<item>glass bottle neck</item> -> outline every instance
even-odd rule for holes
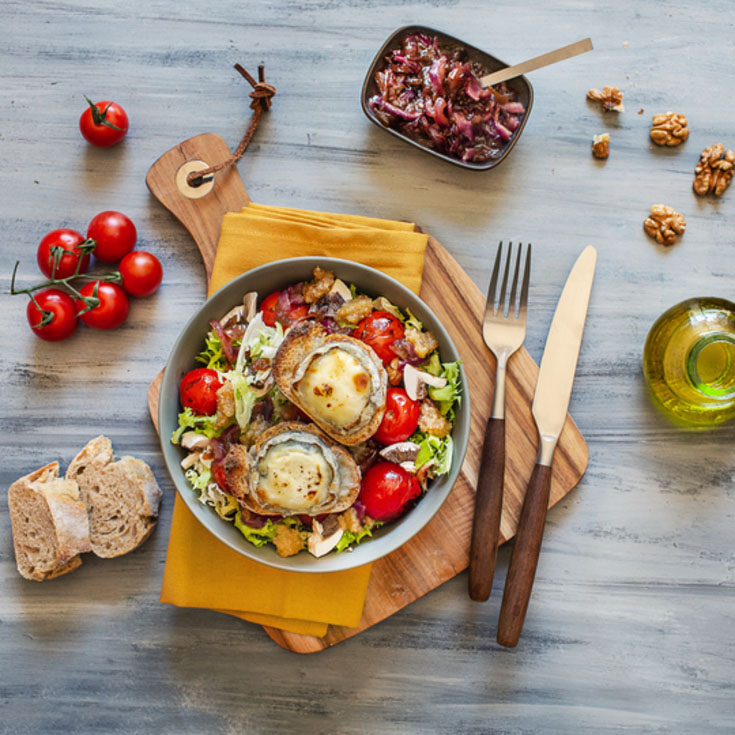
[[[716,332],[702,337],[696,342],[688,353],[686,369],[688,377],[695,389],[703,395],[717,400],[728,399],[735,396],[735,335],[724,332]]]

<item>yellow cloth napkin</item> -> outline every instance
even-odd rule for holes
[[[161,602],[187,607],[211,608],[255,623],[318,637],[325,636],[329,624],[354,627],[360,623],[371,564],[343,572],[323,574],[304,574],[275,569],[247,559],[220,542],[199,523],[177,495],[175,504],[161,594]],[[312,255],[346,258],[368,265],[394,277],[416,293],[420,288],[427,236],[415,232],[413,223],[251,204],[240,212],[225,214],[209,289],[209,295],[243,272],[276,259]]]

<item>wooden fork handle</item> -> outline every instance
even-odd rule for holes
[[[552,471],[551,466],[536,464],[533,471],[525,496],[505,584],[498,625],[497,640],[502,646],[513,647],[518,643],[527,610],[536,570],[542,539],[548,503]]]
[[[469,579],[469,596],[476,601],[486,601],[491,593],[496,562],[502,506],[505,459],[505,419],[491,417],[488,422],[483,445],[475,503],[470,556]]]

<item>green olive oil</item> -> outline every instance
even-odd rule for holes
[[[712,298],[694,298],[680,303],[666,311],[653,325],[648,335],[643,352],[643,370],[654,402],[675,422],[689,428],[709,428],[735,418],[735,304],[724,299]]]

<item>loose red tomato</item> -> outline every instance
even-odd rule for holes
[[[133,222],[125,214],[114,211],[105,211],[96,215],[90,222],[87,232],[87,237],[95,241],[96,245],[93,252],[97,259],[106,262],[118,262],[127,254],[133,250],[137,239],[137,231]]]
[[[368,469],[362,478],[361,489],[359,498],[365,507],[367,514],[372,518],[379,521],[392,521],[401,516],[410,502],[421,494],[421,489],[416,477],[394,462],[379,462]]]
[[[272,327],[275,326],[276,320],[276,305],[281,291],[275,291],[267,296],[262,302],[260,306],[260,310],[263,316],[263,320],[265,324]]]
[[[84,242],[84,237],[79,233],[71,229],[61,228],[49,232],[40,242],[37,252],[37,260],[40,270],[49,278],[55,277],[61,279],[74,275],[77,271],[77,264],[81,261],[78,273],[83,273],[87,271],[90,258],[89,254],[82,254],[82,250],[78,246]],[[54,271],[54,253],[58,247],[59,261]]]
[[[181,403],[184,408],[190,408],[195,413],[202,415],[212,415],[216,413],[217,407],[216,393],[222,386],[217,372],[209,368],[198,368],[187,373],[180,382],[179,393]]]
[[[85,297],[92,298],[96,297],[99,301],[98,305],[88,310],[84,301],[77,299],[77,306],[79,317],[84,323],[93,328],[105,330],[113,329],[121,325],[127,317],[129,310],[129,300],[123,289],[115,283],[95,281],[87,284],[80,289],[80,294]]]
[[[144,251],[134,251],[127,254],[122,260],[119,266],[119,270],[121,274],[123,288],[131,295],[137,297],[145,297],[155,292],[161,284],[163,273],[160,261],[153,255]]]
[[[380,425],[373,438],[386,445],[404,441],[410,437],[417,428],[420,406],[418,402],[410,399],[405,390],[401,388],[388,388],[386,396],[386,410]]]
[[[93,103],[89,98],[85,97],[89,106],[82,114],[79,121],[80,130],[84,138],[93,145],[100,147],[108,147],[114,145],[124,138],[128,131],[129,125],[127,114],[119,104],[109,101],[104,101]]]
[[[390,348],[391,344],[404,337],[404,328],[400,320],[388,312],[382,311],[376,311],[360,321],[352,336],[362,341],[371,347],[385,365],[397,356]]]
[[[37,292],[34,296],[35,302],[29,301],[27,308],[27,319],[34,333],[39,337],[47,341],[59,341],[67,338],[74,332],[78,324],[75,302],[69,295],[58,289],[49,288]],[[50,316],[44,312],[50,312]],[[48,319],[48,323],[43,322]]]

